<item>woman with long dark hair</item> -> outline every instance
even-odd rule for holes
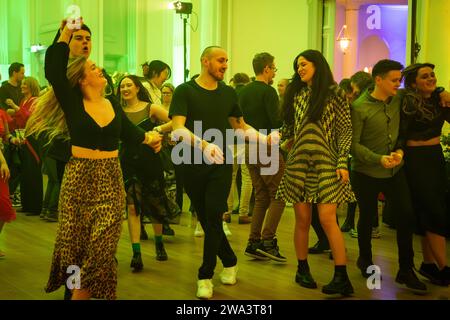
[[[447,179],[445,161],[440,142],[441,131],[445,121],[450,121],[450,109],[441,106],[439,92],[436,88],[437,82],[433,63],[418,63],[409,66],[403,72],[405,88],[405,93],[402,104],[401,137],[406,140],[404,159],[406,172],[412,196],[413,205],[418,221],[418,228],[417,233],[422,236],[422,245],[423,261],[418,272],[427,278],[434,284],[446,286],[450,283],[450,269],[447,265],[446,252],[446,235],[448,223],[448,218],[446,201]]]
[[[282,139],[288,141],[291,146],[287,159],[285,172],[276,195],[283,200],[294,204],[296,221],[294,235],[294,241],[298,263],[296,282],[307,288],[317,288],[317,284],[311,275],[307,261],[308,249],[308,242],[312,205],[317,204],[320,221],[330,243],[335,263],[335,272],[332,281],[321,289],[323,293],[349,295],[354,292],[346,271],[346,256],[343,236],[336,221],[336,210],[339,203],[356,201],[349,184],[349,177],[347,165],[352,136],[350,110],[343,90],[338,88],[333,78],[329,65],[321,53],[315,50],[306,50],[298,55],[294,61],[295,74],[287,89],[283,106],[284,122],[281,132]]]
[[[121,160],[124,176],[125,187],[127,194],[128,216],[128,224],[133,252],[133,258],[130,265],[134,271],[140,271],[143,267],[140,244],[141,222],[140,215],[146,215],[152,223],[155,238],[156,260],[163,261],[168,259],[163,243],[163,223],[169,223],[182,212],[174,202],[170,202],[165,192],[165,186],[163,164],[159,155],[152,150],[143,146],[122,144]],[[159,105],[151,104],[147,91],[137,77],[133,75],[128,75],[121,79],[118,85],[118,95],[126,115],[132,123],[147,131],[157,129],[160,133],[169,132],[173,129],[168,115],[168,111]],[[156,126],[157,121],[167,122],[160,126]]]

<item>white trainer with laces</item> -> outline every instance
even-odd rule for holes
[[[212,298],[213,294],[213,286],[212,279],[201,279],[203,280],[198,280],[197,283],[198,289],[197,287],[197,292],[196,296],[201,299],[208,299]]]
[[[224,268],[220,275],[220,279],[223,284],[230,285],[234,285],[237,281],[236,277],[237,277],[238,266],[236,265],[232,267],[230,267]]]

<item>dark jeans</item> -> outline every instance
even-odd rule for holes
[[[227,211],[227,198],[231,185],[232,165],[182,165],[185,189],[194,206],[197,213],[197,217],[200,222],[205,233],[204,243],[203,262],[199,270],[198,279],[212,279],[216,263],[216,255],[220,258],[224,267],[231,267],[237,264],[237,258],[232,249],[224,233],[222,223],[222,214]]]
[[[40,213],[42,209],[43,193],[42,164],[40,156],[40,150],[39,143],[32,137],[28,137],[27,140],[28,145],[24,144],[19,149],[21,161],[21,175],[20,181],[21,199],[22,209],[27,212]]]
[[[413,233],[415,225],[415,218],[412,206],[409,189],[403,168],[391,178],[374,178],[358,172],[352,171],[352,183],[353,189],[357,198],[360,211],[360,215],[357,228],[358,232],[358,241],[360,258],[365,262],[372,262],[371,235],[373,224],[373,216],[377,214],[378,195],[381,191],[384,193],[386,200],[392,207],[394,214],[394,221],[397,227],[397,243],[400,269],[408,269],[413,267]]]

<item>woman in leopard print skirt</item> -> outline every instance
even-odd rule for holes
[[[161,146],[161,136],[154,132],[146,132],[136,127],[129,121],[116,101],[104,98],[103,93],[107,82],[100,68],[84,57],[77,58],[68,65],[69,53],[69,42],[76,28],[63,23],[59,40],[48,48],[45,59],[45,72],[52,88],[39,99],[36,109],[28,122],[27,134],[38,136],[45,133],[50,143],[55,136],[63,135],[70,136],[72,156],[66,166],[62,183],[59,202],[60,217],[49,280],[46,289],[47,293],[56,290],[64,284],[72,291],[72,299],[87,299],[91,298],[115,299],[117,279],[116,264],[114,258],[121,231],[121,224],[125,206],[125,193],[118,153],[119,139],[131,144],[147,143],[157,152]]]

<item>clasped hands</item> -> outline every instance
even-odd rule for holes
[[[384,155],[382,156],[380,161],[382,166],[387,169],[390,169],[395,167],[399,165],[401,162],[403,158],[403,156],[401,153],[397,152],[391,152],[391,154],[389,155]]]
[[[149,131],[145,133],[145,139],[143,143],[148,145],[149,146],[157,153],[161,150],[163,136],[159,133],[155,131]]]
[[[206,145],[200,144],[205,146],[202,148],[205,160],[211,164],[224,164],[224,156],[223,152],[220,147],[213,143],[206,142]],[[266,136],[259,133],[258,138],[263,143],[269,145],[274,145],[279,143],[280,139],[280,135],[278,131],[274,131]]]

